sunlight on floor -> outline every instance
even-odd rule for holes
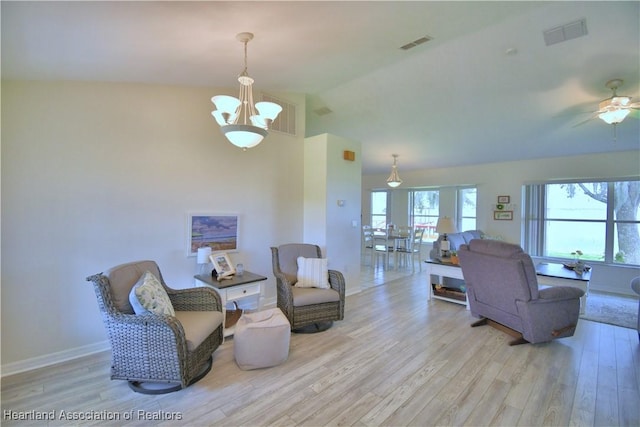
[[[397,270],[392,263],[390,267],[385,269],[381,262],[372,267],[367,258],[366,262],[362,261],[360,275],[361,289],[365,289],[381,285],[387,282],[403,277],[413,275],[421,275],[426,277],[425,267],[421,273],[417,260],[415,264],[415,271],[412,270],[411,265],[407,266],[400,266]]]

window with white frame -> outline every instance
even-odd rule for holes
[[[459,231],[476,230],[476,213],[477,191],[476,187],[465,187],[457,189],[457,216],[458,222],[457,226]]]
[[[421,227],[425,229],[423,240],[426,241],[438,239],[435,233],[435,228],[439,215],[439,190],[414,190],[409,192],[409,225],[415,227]]]
[[[371,226],[374,228],[385,228],[386,230],[387,224],[388,200],[388,191],[371,191]]]
[[[582,252],[581,260],[617,264],[640,265],[640,180],[635,178],[631,180],[602,180],[533,184],[524,186],[524,203],[523,210],[525,217],[523,245],[530,254],[550,258],[573,259],[576,251]]]

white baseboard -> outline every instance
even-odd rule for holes
[[[104,341],[54,353],[27,359],[21,361],[4,364],[0,367],[0,377],[3,377],[19,373],[49,366],[97,353],[110,350],[110,343],[106,340]]]
[[[110,350],[110,342],[106,340],[104,341],[84,346],[36,357],[1,365],[0,368],[0,377],[8,376],[61,363],[100,352]],[[270,298],[268,299],[263,299],[262,304],[263,308],[272,308],[277,306],[276,298]],[[347,296],[361,292],[361,288],[351,289],[347,292]]]

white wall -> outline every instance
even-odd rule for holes
[[[222,93],[235,94],[235,89],[194,88],[150,85],[66,82],[2,82],[2,354],[3,374],[13,364],[53,354],[72,354],[74,349],[87,349],[106,340],[94,293],[85,277],[124,262],[142,259],[156,259],[169,286],[180,288],[192,286],[196,258],[187,257],[187,212],[240,214],[239,252],[231,255],[234,262],[243,262],[246,269],[268,276],[266,299],[276,301],[269,246],[302,239],[303,230],[303,120],[299,118],[297,138],[272,131],[261,145],[244,152],[228,143],[211,116],[211,96]],[[297,117],[304,118],[304,95],[272,94],[298,105]]]
[[[325,250],[330,268],[341,271],[345,277],[347,295],[360,291],[360,261],[361,163],[361,143],[329,134],[323,134],[305,139],[305,162],[304,171],[305,181],[304,234],[305,242],[318,244]],[[347,161],[342,157],[345,150],[354,151],[356,161]],[[337,205],[339,200],[344,201],[342,206]]]
[[[477,185],[477,228],[492,236],[500,237],[506,241],[520,244],[522,227],[521,214],[522,202],[521,198],[522,186],[527,182],[558,179],[612,178],[637,177],[640,173],[640,151],[629,151],[567,157],[485,164],[468,166],[408,171],[398,170],[403,180],[402,188],[407,188],[436,186]],[[594,269],[591,284],[593,289],[624,294],[633,295],[629,283],[632,278],[640,274],[639,268],[597,265]],[[370,190],[386,188],[386,175],[363,175],[363,218],[370,218]],[[493,221],[493,207],[497,202],[497,195],[510,195],[514,210],[514,221]],[[400,209],[395,206],[392,211],[396,212]]]

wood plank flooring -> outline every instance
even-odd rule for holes
[[[470,328],[473,318],[464,306],[428,299],[425,272],[408,275],[388,272],[384,278],[372,273],[363,292],[347,298],[345,319],[323,333],[308,335],[292,334],[289,360],[278,367],[242,372],[233,360],[233,340],[227,340],[214,354],[213,370],[200,382],[182,391],[157,397],[132,393],[124,381],[109,381],[110,353],[103,353],[53,367],[2,378],[2,425],[99,425],[339,426],[344,425],[367,426],[493,425],[516,426],[640,426],[640,347],[636,330],[580,320],[575,336],[550,343],[508,347],[509,336],[491,327]],[[54,420],[10,420],[11,415],[35,415],[55,411]],[[71,420],[70,416],[119,418],[114,420],[87,419]]]

